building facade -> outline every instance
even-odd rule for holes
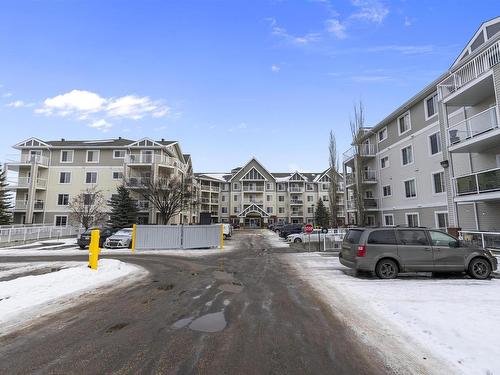
[[[371,128],[361,129],[356,144],[342,156],[346,183],[346,217],[349,224],[359,223],[360,212],[364,213],[365,225],[401,225],[486,231],[499,231],[500,213],[500,130],[498,126],[500,85],[500,16],[483,24],[448,71],[398,108],[386,118]],[[363,209],[358,209],[357,197],[362,195]]]
[[[68,225],[70,215],[69,204],[74,197],[90,188],[95,188],[103,193],[105,200],[109,199],[119,185],[123,184],[130,190],[132,197],[136,200],[139,211],[138,223],[155,223],[159,220],[156,210],[140,195],[147,181],[154,181],[161,178],[177,178],[185,182],[194,195],[198,194],[196,186],[192,185],[192,168],[190,156],[182,153],[178,142],[161,140],[157,141],[145,138],[137,141],[120,138],[107,140],[77,141],[69,141],[62,139],[58,141],[43,141],[32,137],[14,146],[21,153],[15,159],[7,162],[5,168],[10,172],[18,173],[16,180],[11,186],[15,201],[13,219],[15,223],[58,225]],[[197,216],[196,205],[190,205],[184,212],[172,219],[172,223],[194,223]]]
[[[277,173],[269,172],[257,159],[253,158],[242,167],[237,167],[227,173],[196,173],[200,193],[199,198],[201,212],[211,212],[212,222],[222,222],[236,224],[247,227],[262,227],[274,223],[314,223],[315,209],[321,199],[326,208],[330,208],[330,179],[329,170],[316,173]],[[345,219],[344,202],[343,197],[344,193],[342,176],[338,175],[339,184],[338,197],[336,204],[339,208],[337,222],[342,225]]]

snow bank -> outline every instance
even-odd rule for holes
[[[288,248],[290,247],[288,243],[287,243],[285,239],[280,238],[278,234],[270,230],[262,230],[261,234],[260,235],[265,238],[271,248]]]
[[[97,271],[89,269],[86,262],[70,262],[69,267],[58,271],[35,276],[26,276],[7,281],[0,282],[0,335],[4,334],[26,324],[31,320],[67,307],[71,304],[78,302],[77,298],[83,294],[96,291],[103,291],[103,287],[112,283],[121,286],[127,284],[145,276],[148,272],[138,266],[111,259],[103,259],[99,261],[99,266]]]
[[[339,309],[339,295],[353,309],[345,313],[355,315],[358,311],[367,315],[379,329],[385,329],[388,336],[400,341],[410,351],[417,352],[422,349],[453,368],[453,373],[462,372],[466,374],[500,374],[500,347],[497,342],[500,335],[500,279],[481,281],[464,278],[439,279],[416,274],[394,280],[382,280],[371,278],[359,278],[351,276],[353,272],[340,264],[337,257],[328,257],[317,254],[289,254],[285,256],[303,278],[313,286],[332,307]],[[422,347],[418,349],[410,344],[413,340]]]

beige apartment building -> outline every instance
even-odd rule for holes
[[[343,162],[346,179],[346,211],[348,223],[357,223],[359,213],[353,191],[363,192],[365,221],[368,225],[402,225],[460,229],[470,231],[500,232],[500,131],[499,126],[500,82],[500,16],[481,25],[447,72],[418,93],[373,127],[361,130],[360,142],[344,153]]]
[[[326,208],[330,208],[330,181],[329,170],[316,173],[302,173],[297,171],[290,173],[281,173],[269,172],[257,159],[253,158],[242,167],[233,168],[229,173],[195,173],[200,193],[199,199],[201,212],[211,212],[212,222],[231,223],[250,228],[263,227],[273,223],[313,223],[315,212],[319,199],[323,201]],[[344,222],[345,210],[343,210],[344,202],[343,197],[344,193],[342,176],[338,175],[339,181],[338,198],[336,203],[339,209],[337,221],[341,226]]]
[[[140,193],[146,181],[161,178],[176,177],[188,183],[192,183],[192,172],[191,156],[182,153],[178,141],[154,140],[146,138],[136,141],[122,138],[84,141],[72,141],[63,139],[56,141],[48,141],[32,138],[21,142],[13,147],[21,153],[6,163],[6,170],[17,173],[17,179],[11,186],[15,199],[13,218],[15,223],[43,223],[49,225],[64,226],[69,224],[69,202],[77,195],[89,188],[95,188],[103,193],[106,200],[115,194],[117,187],[122,184],[129,188],[138,205],[139,211],[138,223],[157,223],[157,211],[141,197]],[[194,223],[197,216],[196,206],[190,204],[186,211],[173,219],[171,223]],[[198,193],[194,185],[189,187],[195,197]]]

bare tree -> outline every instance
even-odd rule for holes
[[[339,167],[335,133],[334,135],[333,131],[330,131],[329,144],[329,172],[328,174],[330,178],[329,196],[330,204],[330,223],[332,227],[338,226],[338,205],[337,207],[339,180]]]
[[[350,120],[350,129],[352,138],[352,142],[355,152],[354,157],[353,178],[354,176],[353,195],[357,212],[356,222],[358,226],[365,226],[365,216],[364,191],[362,181],[364,167],[362,154],[365,150],[363,148],[362,138],[363,134],[362,129],[364,128],[365,122],[364,107],[361,99],[358,104],[354,104],[354,113]]]
[[[73,198],[69,204],[70,214],[70,221],[76,224],[83,226],[86,230],[92,227],[98,226],[104,223],[106,218],[106,209],[107,205],[103,193],[95,188],[88,188]]]
[[[191,193],[188,188],[188,184],[178,178],[159,178],[155,180],[150,179],[145,181],[141,194],[158,212],[161,220],[161,224],[166,224],[176,215],[180,214],[183,210],[187,208],[190,201]]]

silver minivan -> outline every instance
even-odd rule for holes
[[[439,230],[420,228],[352,228],[345,235],[339,255],[339,260],[343,265],[356,270],[374,272],[379,278],[388,279],[396,278],[399,272],[423,271],[428,272],[466,272],[472,277],[478,279],[488,279],[492,271],[497,269],[497,260],[490,251],[480,248],[467,246],[455,238]]]

